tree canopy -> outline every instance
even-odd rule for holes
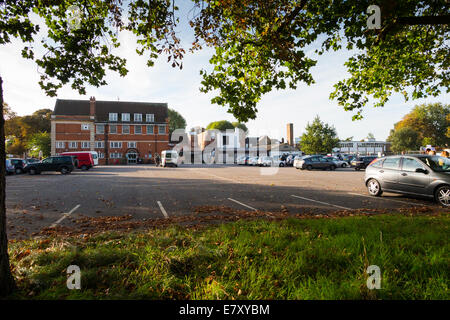
[[[332,151],[332,149],[338,146],[339,139],[337,135],[336,131],[334,127],[322,122],[318,116],[316,116],[313,122],[307,124],[306,128],[306,132],[301,136],[300,140],[300,144],[301,150],[307,154],[315,154],[328,153]]]
[[[221,131],[223,131],[235,128],[233,124],[229,121],[225,120],[221,120],[221,121],[210,122],[206,128],[208,130],[215,129]]]
[[[170,108],[168,109],[169,125],[169,137],[171,136],[172,132],[176,130],[177,129],[185,129],[187,125],[185,119],[181,114],[174,110]]]
[[[421,143],[418,132],[410,127],[403,127],[399,129],[392,132],[387,140],[391,142],[391,146],[392,150],[396,152],[411,151],[416,151],[420,149]]]
[[[410,128],[416,131],[418,135],[418,140],[423,146],[431,144],[435,146],[446,147],[450,146],[450,137],[448,134],[450,126],[450,105],[439,103],[433,103],[431,104],[424,104],[415,106],[412,111],[405,115],[402,120],[394,125],[394,132],[405,127]]]
[[[59,88],[67,83],[84,95],[86,83],[95,86],[105,85],[106,68],[112,70],[123,76],[127,75],[126,60],[113,52],[119,46],[118,33],[124,31],[132,32],[137,38],[137,53],[147,57],[150,67],[162,53],[172,66],[182,68],[182,59],[188,49],[193,52],[206,45],[216,50],[210,61],[212,69],[200,70],[203,77],[201,90],[218,92],[211,102],[224,106],[241,122],[256,118],[257,104],[263,95],[275,89],[296,88],[299,83],[313,84],[311,70],[325,51],[343,49],[354,50],[354,54],[345,64],[351,77],[339,81],[331,95],[346,110],[356,110],[355,118],[360,118],[362,109],[372,98],[375,106],[383,106],[394,92],[402,93],[407,100],[437,95],[445,88],[449,92],[449,65],[447,36],[448,30],[448,5],[446,0],[334,0],[331,4],[330,0],[229,0],[225,1],[193,0],[189,22],[193,29],[194,40],[189,48],[183,48],[177,32],[180,14],[176,0],[132,0],[124,4],[119,0],[70,0],[50,1],[24,0],[19,2],[0,0],[0,44],[9,43],[13,37],[20,38],[24,43],[22,57],[35,60],[41,71],[40,84],[47,94],[54,96]],[[381,9],[381,30],[367,30],[368,16],[367,7],[377,3]],[[42,40],[46,54],[37,57],[32,45],[41,30],[46,28],[48,32]],[[71,5],[79,8],[79,16],[67,15]],[[28,18],[33,11],[41,20]]]

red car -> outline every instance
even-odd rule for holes
[[[60,154],[63,155],[73,156],[75,159],[74,163],[75,163],[76,168],[83,170],[88,170],[94,166],[94,161],[91,153],[77,152],[65,152]]]

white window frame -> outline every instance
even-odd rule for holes
[[[61,149],[65,148],[65,142],[63,141],[56,141],[56,148]]]
[[[130,113],[122,113],[121,117],[122,121],[124,121],[129,122],[130,120]]]
[[[100,159],[104,159],[104,155],[105,157],[104,153],[100,152],[98,152],[98,158]]]
[[[137,148],[137,142],[130,141],[129,143],[128,141],[128,148]]]
[[[134,126],[134,134],[142,134],[142,126],[140,125],[136,125],[138,126]],[[140,132],[136,132],[136,128],[139,127],[140,127]]]
[[[166,134],[166,125],[158,125],[158,135],[162,135]],[[160,133],[160,128],[164,128],[164,133]]]
[[[154,122],[154,114],[146,114],[146,122]]]
[[[99,134],[104,134],[105,129],[105,125],[103,124],[97,124],[96,127],[96,133]],[[102,128],[102,130],[99,130],[99,128]]]
[[[95,148],[99,149],[103,149],[104,147],[104,141],[95,141]]]
[[[118,121],[118,113],[109,113],[109,121]]]
[[[90,148],[90,144],[89,141],[81,141],[81,148],[84,149],[88,149]]]
[[[142,122],[142,114],[138,113],[135,113],[134,116],[134,122]]]
[[[113,149],[121,149],[122,147],[122,142],[120,141],[110,141],[110,148]]]
[[[76,141],[70,141],[69,144],[69,148],[72,149],[76,149],[78,144],[77,143]]]
[[[109,128],[109,133],[112,134],[117,134],[117,125],[110,125]],[[112,132],[111,129],[113,126],[115,128],[115,132]]]
[[[146,125],[146,134],[154,134],[154,125]],[[151,130],[151,132],[149,132],[148,128],[151,128],[149,127],[153,128]]]
[[[130,125],[122,125],[122,134],[130,134]],[[128,128],[128,132],[126,132],[124,131],[124,127],[127,127]]]

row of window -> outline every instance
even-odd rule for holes
[[[142,122],[143,120],[143,115],[139,113],[135,113],[134,116],[134,122]],[[129,122],[130,120],[130,113],[122,113],[121,116],[121,121],[125,121]],[[109,113],[109,121],[118,121],[118,113]],[[145,116],[146,122],[154,122],[154,114],[146,114]]]
[[[144,134],[154,134],[154,125],[144,125],[146,126],[135,125],[134,128],[134,134],[143,134],[143,129],[142,127],[145,127],[144,131],[145,133]],[[105,132],[105,125],[101,124],[97,125],[96,126],[96,133],[99,134],[104,134]],[[109,125],[109,133],[112,134],[117,134],[118,132],[118,126],[116,125]],[[122,134],[130,134],[130,126],[128,125],[122,125]],[[164,125],[158,125],[158,134],[165,134],[166,132],[166,126]]]
[[[110,141],[110,148],[122,148],[122,142],[114,141]],[[68,147],[72,149],[77,149],[78,147],[78,142],[76,141],[69,141],[68,143]],[[105,146],[104,141],[95,141],[95,148],[99,149],[103,149]],[[81,140],[80,145],[82,149],[89,149],[90,145],[89,141],[82,141]],[[56,148],[60,149],[64,149],[65,147],[65,143],[67,142],[61,141],[57,141],[56,144]],[[128,141],[127,144],[128,148],[136,148],[137,146],[137,142],[133,141]]]

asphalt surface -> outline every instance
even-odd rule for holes
[[[8,234],[10,239],[27,237],[51,226],[70,226],[77,217],[94,217],[131,215],[133,220],[158,219],[192,215],[196,208],[207,206],[222,206],[240,210],[277,212],[282,211],[292,214],[312,214],[334,210],[379,209],[409,207],[437,207],[435,203],[430,200],[384,193],[382,197],[369,197],[364,184],[364,171],[356,171],[349,168],[332,171],[303,171],[292,168],[264,168],[243,166],[199,165],[187,165],[176,168],[163,168],[146,165],[135,166],[99,166],[87,171],[75,171],[67,176],[52,172],[33,176],[24,174],[8,176],[6,194]]]

